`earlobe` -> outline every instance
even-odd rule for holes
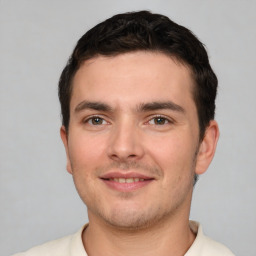
[[[71,174],[73,174],[70,161],[68,147],[68,136],[66,130],[64,126],[61,126],[60,131],[60,135],[65,148],[66,153],[67,163],[66,167],[67,171]]]
[[[196,166],[196,171],[195,169],[196,174],[202,174],[206,171],[212,160],[214,156],[219,136],[219,130],[217,122],[215,120],[211,120],[213,121],[210,121],[209,125],[206,129],[204,138],[201,143],[198,152]]]

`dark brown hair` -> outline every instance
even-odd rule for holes
[[[203,45],[191,31],[184,27],[175,23],[165,16],[158,14],[154,14],[148,11],[135,12],[120,14],[116,15],[97,25],[91,29],[80,38],[68,62],[61,75],[59,83],[59,98],[61,106],[62,122],[68,132],[70,113],[70,102],[72,91],[72,79],[83,62],[98,55],[109,56],[113,56],[124,53],[141,50],[161,52],[175,58],[190,68],[195,82],[193,93],[194,100],[196,105],[199,120],[200,136],[201,141],[204,136],[205,130],[211,120],[214,119],[215,109],[215,101],[218,81],[210,65],[207,53]]]

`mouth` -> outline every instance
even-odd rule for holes
[[[114,173],[110,173],[99,178],[110,188],[118,191],[125,192],[129,192],[142,188],[146,186],[150,183],[155,180],[154,178],[145,176],[145,175],[129,173],[130,174]]]
[[[107,180],[114,181],[120,183],[128,183],[141,182],[145,181],[145,179],[139,178],[111,178]]]

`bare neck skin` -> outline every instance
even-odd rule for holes
[[[92,220],[87,228],[82,235],[83,243],[88,256],[132,256],[136,255],[145,256],[153,256],[157,255],[162,256],[181,256],[185,254],[195,240],[195,235],[191,230],[189,226],[189,215],[183,212],[180,212],[172,216],[167,216],[160,221],[142,229],[136,230],[122,230],[105,223],[102,219],[92,216],[88,211],[89,216],[89,220],[91,216]]]

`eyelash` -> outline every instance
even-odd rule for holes
[[[84,120],[83,119],[83,123],[89,123],[89,124],[95,126],[100,125],[102,124],[94,124],[90,123],[90,120],[92,123],[93,118],[95,121],[95,119],[99,119],[103,121],[104,123],[104,121],[107,122],[103,117],[96,115],[95,116],[91,116],[87,118]]]
[[[151,121],[153,121],[157,119],[161,119],[165,122],[162,124],[158,124],[154,123],[154,125],[161,126],[168,124],[173,124],[174,122],[173,120],[164,116],[160,115],[156,115],[156,116],[151,117],[148,122],[149,123]]]
[[[146,123],[150,124],[150,122],[156,120],[156,119],[160,119],[165,122],[163,123],[158,124],[156,123],[152,124],[152,125],[161,126],[168,124],[172,124],[175,122],[169,118],[166,117],[161,115],[155,115],[157,116],[150,117],[150,118]],[[83,123],[88,123],[93,126],[102,125],[103,125],[102,123],[98,124],[94,124],[92,123],[93,119],[96,120],[94,119],[99,119],[103,122],[104,122],[108,123],[107,122],[103,117],[96,115],[95,116],[91,116],[87,118],[84,121],[83,119]]]

